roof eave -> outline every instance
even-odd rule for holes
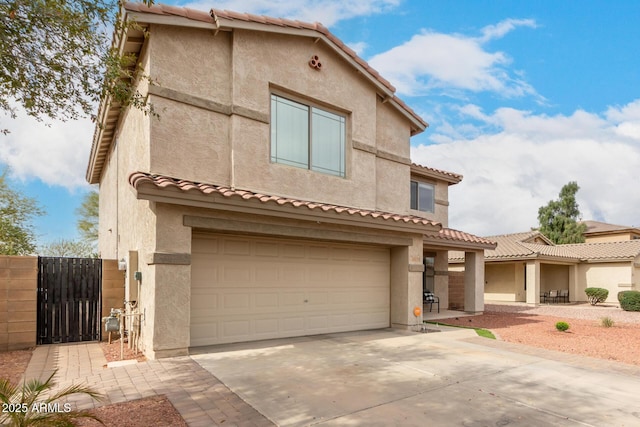
[[[391,231],[423,234],[427,232],[438,232],[441,228],[440,223],[424,224],[418,224],[408,221],[398,221],[367,216],[291,206],[284,206],[275,202],[262,202],[255,200],[247,200],[239,196],[232,197],[210,194],[204,194],[196,190],[186,191],[173,188],[160,188],[152,184],[144,183],[130,186],[138,200],[146,200],[163,203],[229,211],[250,213],[284,218],[372,228]]]
[[[413,163],[412,162],[410,170],[412,174],[423,177],[430,178],[447,182],[450,185],[454,185],[460,183],[464,176],[450,172],[440,171],[429,168]]]

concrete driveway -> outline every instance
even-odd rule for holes
[[[192,358],[265,416],[281,426],[321,425],[386,426],[503,426],[510,425],[533,426],[625,426],[640,425],[640,367],[551,352],[477,337],[473,331],[460,329],[446,332],[420,334],[394,330],[357,332],[193,349]]]

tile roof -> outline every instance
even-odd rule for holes
[[[229,199],[244,200],[254,200],[264,204],[272,204],[325,212],[331,212],[353,216],[365,217],[392,222],[435,227],[441,228],[440,223],[416,216],[385,212],[303,200],[279,196],[267,195],[246,190],[235,189],[225,186],[197,182],[160,175],[154,175],[136,171],[129,176],[129,184],[138,191],[143,185],[150,185],[159,189],[176,190],[185,193],[197,193],[210,196],[218,196]]]
[[[623,231],[633,231],[640,232],[640,229],[636,228],[636,227],[611,224],[603,222],[590,220],[580,221],[587,226],[587,230],[584,234],[586,235],[594,233],[605,233]]]
[[[497,242],[496,249],[485,250],[485,260],[496,260],[532,259],[542,257],[575,262],[604,261],[608,260],[615,261],[633,259],[640,254],[640,240],[612,242],[605,242],[557,245],[536,243],[541,234],[537,231],[526,232],[487,237],[487,239]],[[458,262],[464,259],[464,253],[451,251],[448,259],[453,262]]]
[[[451,172],[446,171],[424,166],[412,162],[411,166],[412,172],[419,174],[423,174],[429,176],[437,178],[441,178],[449,182],[454,183],[458,183],[464,179],[462,175]]]
[[[489,247],[495,247],[496,243],[489,239],[476,236],[472,234],[457,230],[449,228],[443,228],[437,236],[429,236],[429,240],[439,240],[451,242],[471,243]]]
[[[209,13],[188,8],[159,4],[155,4],[150,7],[140,2],[126,2],[124,6],[127,11],[182,17],[192,20],[210,23],[219,27],[225,27],[219,23],[220,19],[231,22],[236,21],[248,22],[304,30],[313,30],[323,35],[338,48],[345,53],[392,93],[396,91],[395,87],[364,60],[319,22],[311,23],[301,21],[250,14],[212,8]],[[394,94],[391,98],[426,128],[428,125],[418,114]]]
[[[623,260],[632,259],[640,255],[640,240],[630,240],[626,241],[606,242],[585,243],[581,244],[561,245],[584,260],[589,261],[618,260]]]

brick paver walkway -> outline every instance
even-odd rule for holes
[[[87,409],[108,404],[123,402],[158,395],[166,395],[171,402],[190,426],[273,426],[274,424],[230,390],[214,376],[189,357],[181,357],[142,362],[110,368],[106,368],[106,360],[98,343],[72,344],[40,346],[36,348],[25,374],[26,379],[37,378],[45,379],[57,369],[56,380],[59,388],[78,383],[90,386],[107,396],[103,402],[97,402],[86,396],[78,396],[68,401],[78,409]]]

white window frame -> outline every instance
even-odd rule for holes
[[[346,150],[347,130],[346,115],[326,108],[292,99],[276,93],[271,93],[271,139],[270,158],[272,163],[284,164],[344,178],[346,174]],[[299,146],[297,140],[295,147],[290,146],[288,151],[284,149],[285,154],[281,156],[278,147],[279,134],[278,129],[278,109],[280,105],[292,107],[289,112],[298,113],[299,119],[303,117],[304,110],[306,110],[306,127],[303,122],[294,132],[300,139]],[[336,127],[329,127],[328,130],[338,134],[337,138],[330,141],[331,145],[330,149],[334,149],[334,158],[324,156],[327,152],[318,152],[319,148],[318,135],[319,125],[314,130],[314,121],[316,125],[321,120],[333,120]],[[333,167],[326,163],[338,163]]]
[[[411,179],[410,184],[410,209],[417,210],[422,212],[431,213],[435,213],[435,185],[433,184]],[[421,203],[420,190],[421,188],[426,191],[430,191],[432,196],[429,203],[425,206]]]

